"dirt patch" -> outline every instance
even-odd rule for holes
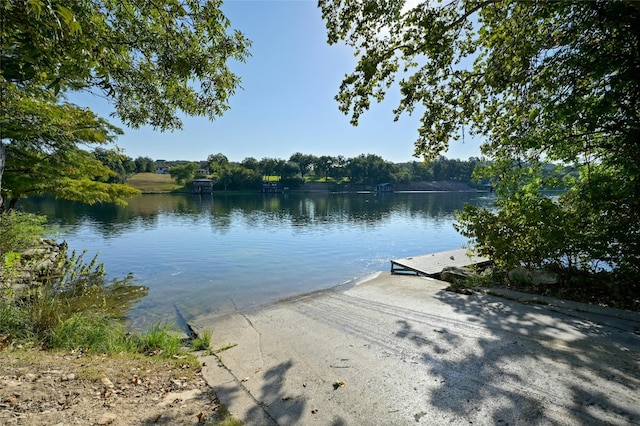
[[[202,377],[199,364],[191,356],[166,360],[157,357],[122,355],[94,355],[18,350],[0,351],[0,424],[13,425],[130,425],[134,424],[151,425],[177,425],[218,424],[226,415],[226,411]]]

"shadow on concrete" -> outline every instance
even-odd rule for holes
[[[301,394],[292,394],[285,392],[285,384],[288,379],[288,375],[294,365],[293,361],[289,360],[280,363],[264,372],[263,375],[264,385],[261,387],[260,394],[256,399],[262,402],[262,406],[255,406],[249,410],[249,414],[250,418],[254,418],[258,415],[257,411],[263,408],[267,411],[270,417],[279,425],[296,425],[301,423],[306,412],[311,412],[312,408],[309,405],[306,397]],[[346,423],[338,417],[334,417],[328,424],[332,426],[346,426]]]
[[[255,406],[249,410],[249,418],[255,418],[259,415],[258,411],[264,409],[273,421],[279,425],[292,425],[303,424],[310,419],[308,414],[312,412],[313,408],[309,404],[307,398],[302,392],[295,394],[287,393],[285,383],[289,380],[289,376],[296,377],[290,372],[294,365],[293,361],[289,360],[280,363],[264,372],[263,377],[264,383],[260,390],[260,394],[256,399],[263,404],[260,406]],[[329,415],[333,418],[324,423],[326,419],[327,413],[321,413],[324,419],[318,424],[327,424],[331,426],[346,426],[346,422],[338,416],[334,414]],[[302,384],[295,383],[294,386],[287,386],[290,389]],[[316,418],[310,421],[318,421]]]
[[[306,405],[306,400],[299,395],[287,394],[284,389],[284,385],[287,379],[287,374],[293,366],[293,361],[289,360],[280,363],[267,370],[263,374],[263,378],[264,382],[257,400],[262,402],[271,417],[279,424],[296,424],[302,415]],[[253,411],[261,409],[257,406],[248,411],[250,415],[253,415]]]
[[[609,320],[605,326],[587,314],[554,311],[551,307],[518,303],[484,295],[465,296],[443,291],[437,294],[437,299],[454,308],[456,313],[464,315],[466,323],[479,325],[473,345],[458,336],[466,330],[448,330],[446,325],[434,331],[436,336],[423,334],[419,325],[406,320],[397,321],[398,328],[394,335],[410,342],[418,349],[422,361],[439,382],[430,393],[430,403],[460,419],[468,418],[470,422],[479,413],[492,424],[549,424],[558,422],[558,412],[563,411],[569,413],[568,423],[591,424],[640,424],[640,337],[623,328],[618,328]]]

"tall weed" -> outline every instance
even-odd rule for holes
[[[66,349],[85,349],[101,352],[121,350],[128,344],[126,332],[122,321],[131,307],[147,294],[147,287],[131,285],[131,277],[107,282],[103,267],[95,258],[89,262],[84,261],[83,254],[77,256],[75,252],[65,258],[61,276],[55,277],[38,287],[28,289],[18,294],[6,290],[0,297],[0,330],[18,340],[29,340],[47,347]]]
[[[65,350],[79,349],[100,353],[131,351],[170,357],[182,352],[182,341],[168,326],[159,324],[152,327],[148,332],[133,336],[125,330],[124,320],[129,310],[148,293],[148,287],[132,285],[132,276],[107,282],[104,266],[95,257],[88,262],[84,258],[86,252],[69,254],[65,251],[60,254],[62,258],[60,270],[19,291],[8,285],[0,289],[0,336],[7,336],[14,341]],[[14,263],[20,261],[18,250],[38,246],[44,232],[45,217],[17,212],[10,212],[0,215],[0,281]]]
[[[77,313],[64,321],[61,325],[51,330],[46,337],[46,343],[55,348],[68,350],[81,349],[90,351],[96,353],[106,353],[119,352],[128,349],[126,332],[122,322],[98,314],[82,313]]]

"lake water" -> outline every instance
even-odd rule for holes
[[[484,193],[304,194],[281,194],[149,195],[137,196],[125,207],[106,204],[92,206],[46,198],[29,199],[22,202],[21,209],[47,215],[59,229],[58,239],[67,241],[71,249],[79,251],[88,250],[88,257],[98,254],[110,277],[123,277],[130,272],[135,278],[135,282],[150,287],[149,294],[131,313],[132,322],[139,325],[161,321],[174,321],[177,306],[187,319],[204,314],[217,314],[358,280],[378,271],[389,271],[391,259],[459,248],[468,242],[454,230],[455,212],[466,203],[489,206],[493,197]]]

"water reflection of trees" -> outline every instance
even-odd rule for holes
[[[454,213],[465,203],[487,206],[492,202],[485,194],[453,193],[433,193],[405,194],[220,194],[213,195],[173,194],[147,194],[135,197],[124,207],[108,204],[89,205],[44,197],[30,198],[21,205],[24,210],[47,215],[53,223],[72,227],[89,221],[99,233],[108,238],[133,230],[157,228],[161,216],[179,217],[182,221],[190,221],[195,225],[203,221],[208,222],[214,232],[227,232],[240,219],[245,227],[267,227],[288,224],[295,228],[347,224],[356,224],[364,226],[376,226],[392,216],[404,216],[410,218],[440,221],[450,220]]]

